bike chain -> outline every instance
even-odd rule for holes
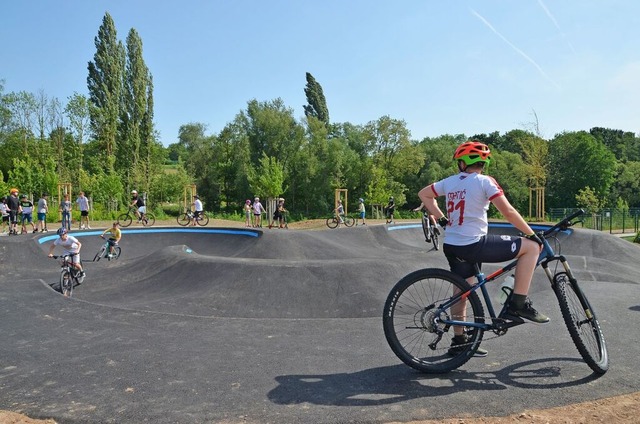
[[[493,333],[494,334],[489,337],[483,337],[482,342],[504,336],[506,334],[506,330],[508,330],[509,329],[505,329],[503,334],[498,334],[493,330],[485,330],[485,335],[489,332]],[[456,345],[457,346],[469,346],[474,344],[476,342],[469,342],[465,343]],[[491,320],[494,318],[490,317],[481,317],[473,316],[474,319],[481,318],[485,319],[486,320]],[[446,347],[434,349],[437,351],[443,350],[447,350],[451,347],[449,346]],[[526,320],[524,323],[527,324]]]

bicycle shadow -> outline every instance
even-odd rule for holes
[[[509,366],[497,372],[471,372],[460,370],[440,375],[432,375],[420,373],[402,364],[369,369],[351,373],[295,375],[276,376],[278,385],[266,395],[275,404],[292,405],[306,403],[329,406],[371,406],[388,405],[415,399],[441,397],[465,391],[505,390],[511,387],[546,390],[553,388],[560,388],[583,385],[599,377],[596,373],[577,378],[573,369],[563,374],[561,367],[549,363],[567,362],[584,364],[583,360],[568,358],[547,358],[523,362]]]

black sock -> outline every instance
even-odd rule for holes
[[[523,309],[525,305],[525,302],[527,297],[528,296],[524,295],[517,294],[513,293],[511,301],[515,309]]]

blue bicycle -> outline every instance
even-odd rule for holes
[[[525,323],[521,318],[508,316],[506,312],[510,293],[498,315],[493,307],[486,284],[503,276],[518,265],[516,260],[486,277],[476,266],[477,285],[472,286],[464,279],[447,270],[432,268],[415,271],[402,278],[391,291],[384,306],[383,325],[386,338],[393,352],[407,365],[425,373],[444,373],[460,367],[473,357],[481,342],[486,331],[491,331],[498,336],[506,334],[508,329]],[[579,210],[538,235],[544,244],[538,262],[545,272],[557,297],[564,321],[574,343],[584,360],[595,373],[604,374],[609,368],[608,354],[602,331],[594,311],[578,284],[565,257],[555,252],[550,243],[556,232],[567,230],[584,211]],[[467,342],[451,352],[449,344],[454,325],[463,327]],[[479,292],[484,300],[489,316],[485,315]]]

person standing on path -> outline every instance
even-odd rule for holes
[[[83,228],[91,229],[89,222],[89,209],[90,211],[89,199],[85,195],[85,194],[82,190],[77,198],[76,202],[80,211],[80,218],[79,229],[85,229]]]

